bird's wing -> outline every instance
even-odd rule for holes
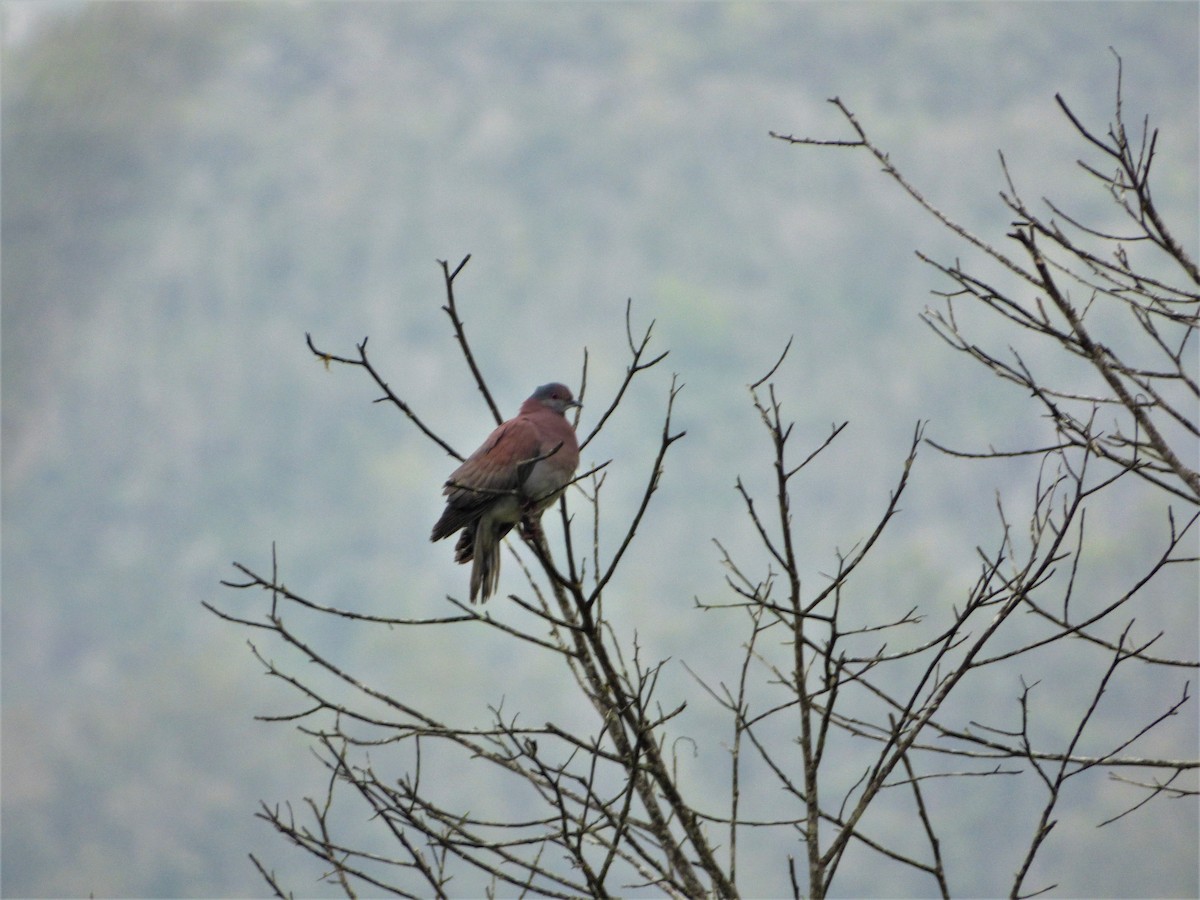
[[[510,498],[508,493],[518,488],[527,468],[521,465],[524,461],[537,456],[537,428],[519,416],[498,426],[481,446],[451,474],[443,489],[447,500],[445,509],[432,531],[431,540],[439,540],[473,524],[494,505]]]
[[[461,508],[483,506],[495,498],[497,492],[510,491],[518,488],[527,470],[521,465],[539,456],[541,444],[538,428],[524,417],[518,417],[502,424],[489,437],[461,466],[452,473],[444,490],[450,505]]]

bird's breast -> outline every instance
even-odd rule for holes
[[[534,465],[522,488],[522,493],[527,499],[548,505],[572,477],[573,469],[553,464],[554,456],[545,460],[541,460]]]

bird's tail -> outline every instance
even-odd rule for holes
[[[481,529],[478,524],[473,544],[474,555],[470,581],[470,601],[474,603],[478,594],[480,604],[485,601],[497,591],[500,566],[500,538],[479,533]]]
[[[455,562],[462,564],[471,561],[474,556],[474,546],[475,532],[478,527],[478,522],[473,525],[462,529],[460,536],[455,548]]]

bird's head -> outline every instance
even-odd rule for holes
[[[580,407],[582,404],[575,400],[570,389],[560,383],[551,383],[539,386],[530,398],[531,401],[535,401],[560,413],[565,413],[568,408]]]

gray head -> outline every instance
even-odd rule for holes
[[[548,383],[537,388],[527,402],[534,401],[555,410],[560,413],[564,413],[568,408],[581,407],[580,403],[575,400],[570,389],[560,383]]]

